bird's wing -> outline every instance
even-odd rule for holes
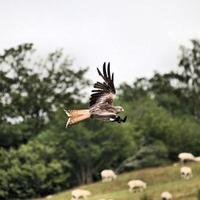
[[[92,113],[92,117],[105,119],[110,118],[115,118],[116,116],[116,114],[115,113],[104,110],[99,110],[101,109],[94,111]]]
[[[103,104],[107,103],[111,105],[112,105],[113,101],[115,97],[116,89],[115,91],[114,80],[114,73],[110,74],[110,63],[108,63],[107,67],[107,71],[106,68],[106,63],[104,63],[103,66],[103,74],[97,67],[98,74],[103,78],[104,82],[96,82],[94,85],[94,90],[92,90],[92,93],[90,99],[90,107],[91,107],[97,104]]]

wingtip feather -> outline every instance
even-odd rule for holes
[[[101,76],[101,73],[99,69],[97,67],[97,71],[100,76]]]
[[[104,79],[107,79],[106,64],[104,61],[103,67],[103,71]]]
[[[108,62],[107,71],[109,80],[111,78],[110,73],[110,62]]]

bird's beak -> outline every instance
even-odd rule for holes
[[[122,107],[122,112],[124,112],[124,109]]]

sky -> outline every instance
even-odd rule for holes
[[[96,67],[102,67],[103,62],[111,62],[111,70],[115,72],[115,76],[116,84],[124,82],[132,83],[135,78],[144,76],[149,78],[156,71],[163,73],[176,68],[178,60],[179,48],[180,45],[190,45],[189,40],[193,38],[200,38],[200,0],[167,0],[165,1],[157,0],[59,0],[0,0],[0,51],[19,44],[29,42],[33,43],[39,55],[44,55],[56,49],[63,48],[66,55],[69,55],[74,61],[74,68],[90,66],[87,76],[94,81],[98,78]]]

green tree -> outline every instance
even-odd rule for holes
[[[126,83],[121,84],[119,89],[120,91],[120,99],[126,102],[131,102],[136,100],[142,97],[146,97],[148,94],[148,90],[150,86],[148,79],[144,78],[139,78],[134,81],[132,85],[130,85]]]
[[[180,53],[179,60],[178,69],[172,71],[172,72],[161,75],[157,74],[150,80],[151,84],[151,88],[157,95],[161,102],[163,101],[163,95],[164,93],[165,97],[170,94],[172,102],[172,109],[177,109],[182,110],[182,113],[192,114],[196,119],[200,120],[200,103],[199,105],[200,99],[200,42],[197,40],[191,40],[192,46],[190,47],[180,46]],[[163,102],[167,102],[165,98]]]
[[[56,116],[56,120],[52,124],[50,132],[44,132],[38,135],[38,140],[47,144],[48,145],[52,143],[56,144],[56,150],[60,160],[68,160],[71,166],[73,166],[70,171],[73,178],[70,183],[73,185],[89,183],[95,180],[99,179],[100,171],[106,168],[111,168],[115,169],[118,165],[119,162],[123,161],[126,157],[131,155],[136,150],[136,146],[134,138],[134,134],[130,134],[128,124],[124,124],[122,127],[120,124],[110,124],[96,120],[89,121],[80,123],[75,126],[68,129],[63,129],[63,124],[64,123],[60,124],[61,118],[63,118],[63,113],[60,109],[60,111]]]
[[[1,114],[0,119],[0,146],[4,147],[17,146],[21,144],[26,143],[28,139],[40,132],[44,127],[54,116],[54,112],[59,108],[80,101],[79,99],[83,96],[82,89],[89,83],[84,77],[85,72],[86,74],[87,69],[76,70],[72,68],[72,63],[68,58],[64,56],[62,50],[59,50],[49,54],[46,59],[38,59],[34,53],[35,51],[32,44],[24,44],[4,51],[4,52],[0,57],[0,110]]]
[[[0,199],[25,199],[38,196],[42,196],[51,193],[59,191],[67,186],[68,181],[70,176],[69,170],[71,167],[67,160],[60,160],[57,155],[55,146],[45,145],[35,140],[23,145],[22,144],[18,150],[12,148],[8,151],[2,148],[0,149],[1,159],[0,172],[1,176],[0,181]]]

